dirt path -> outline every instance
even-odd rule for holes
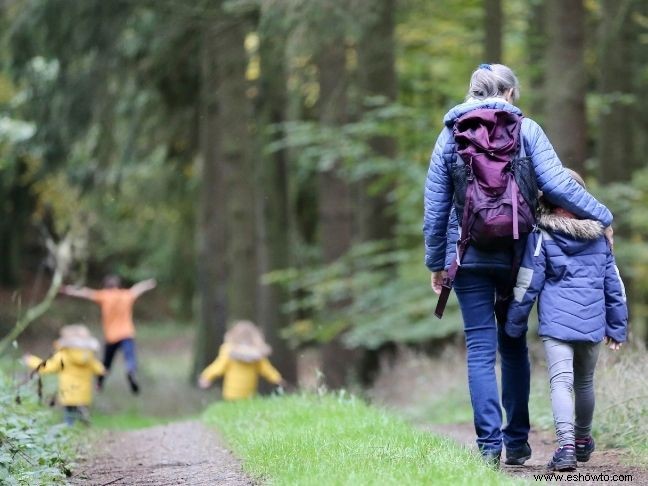
[[[552,484],[572,485],[576,484],[585,485],[616,484],[648,485],[648,471],[642,468],[628,465],[628,456],[619,450],[608,449],[606,450],[597,450],[592,456],[588,463],[579,463],[578,470],[573,473],[562,473],[566,475],[579,473],[583,476],[608,479],[603,481],[571,481],[567,482],[551,481]],[[546,465],[554,451],[555,447],[553,435],[548,432],[538,431],[532,431],[529,440],[533,453],[532,458],[523,466],[504,466],[504,453],[502,457],[502,470],[511,475],[525,478],[534,482],[533,475],[546,474]],[[450,437],[460,443],[469,447],[475,447],[474,436],[474,430],[472,424],[452,424],[448,425],[433,425],[426,428],[433,432]],[[623,481],[613,481],[613,475],[632,475],[632,481],[627,478]]]
[[[232,485],[236,486],[254,484],[242,471],[239,462],[224,446],[217,434],[197,421],[187,421],[132,431],[119,432],[115,431],[108,432],[102,437],[102,441],[94,444],[89,457],[80,464],[70,480],[71,484],[100,486],[115,485]]]

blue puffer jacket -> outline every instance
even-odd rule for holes
[[[541,216],[539,223],[541,230],[534,232],[529,236],[514,291],[514,299],[509,308],[505,331],[511,337],[518,337],[526,332],[529,314],[538,295],[539,335],[565,341],[600,342],[606,335],[618,342],[625,342],[628,315],[624,288],[611,251],[603,234],[603,228],[598,222],[561,217],[550,214]]]
[[[469,111],[480,108],[501,109],[521,115],[521,110],[499,98],[491,98],[484,100],[467,102],[459,105],[449,111],[444,118],[445,127],[439,135],[432,154],[424,191],[424,220],[423,229],[425,244],[425,264],[432,271],[438,271],[448,267],[454,256],[454,243],[458,237],[456,215],[449,219],[454,191],[450,169],[457,155],[452,130],[457,119]],[[531,157],[539,188],[547,200],[568,210],[579,217],[597,220],[607,227],[612,221],[612,216],[608,209],[601,204],[568,175],[541,127],[531,119],[523,118],[521,133],[525,155]],[[469,245],[462,267],[481,266],[510,266],[512,256],[508,253],[484,253]]]

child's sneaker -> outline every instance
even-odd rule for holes
[[[592,453],[595,449],[595,443],[593,438],[590,436],[586,438],[576,439],[575,443],[576,457],[577,461],[582,462],[588,462]]]
[[[548,469],[552,471],[572,471],[576,469],[577,463],[574,446],[568,444],[567,446],[559,447],[555,452],[551,460],[547,466]]]
[[[505,464],[510,465],[523,465],[531,457],[532,451],[530,446],[528,442],[521,447],[514,449],[506,448],[506,457]]]
[[[139,394],[140,389],[138,384],[133,373],[128,373],[127,375],[127,379],[130,386],[131,392],[136,395]]]

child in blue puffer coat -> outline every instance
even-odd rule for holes
[[[529,236],[514,290],[514,300],[509,308],[505,331],[510,337],[518,337],[526,332],[528,317],[535,300],[538,296],[539,333],[544,346],[550,381],[552,408],[559,447],[548,465],[549,470],[567,471],[575,469],[578,461],[587,462],[595,446],[591,434],[594,400],[593,378],[601,341],[605,341],[615,352],[626,339],[628,315],[625,292],[610,245],[604,234],[604,227],[598,221],[578,219],[566,210],[544,201],[538,223],[539,229]],[[584,187],[584,182],[576,172],[569,171],[573,178]]]

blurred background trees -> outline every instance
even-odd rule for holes
[[[69,282],[97,284],[105,273],[116,272],[131,280],[156,276],[165,302],[149,316],[196,323],[195,370],[212,359],[229,321],[244,318],[260,323],[275,349],[278,366],[290,380],[295,380],[295,347],[313,345],[322,349],[323,370],[330,385],[340,386],[350,379],[368,379],[377,354],[399,342],[430,348],[461,333],[456,305],[441,322],[431,318],[434,301],[423,264],[421,235],[422,189],[429,156],[445,111],[463,99],[471,72],[479,63],[501,61],[513,67],[522,81],[521,109],[544,125],[565,165],[586,173],[592,189],[615,213],[617,259],[629,286],[633,339],[646,341],[648,282],[647,152],[648,10],[641,0],[437,0],[231,0],[179,2],[168,0],[3,0],[0,5],[2,31],[0,85],[0,282],[7,292],[29,289],[45,270],[44,232],[61,238],[72,226],[86,252],[68,277]],[[0,325],[3,335],[12,322],[4,315]]]

